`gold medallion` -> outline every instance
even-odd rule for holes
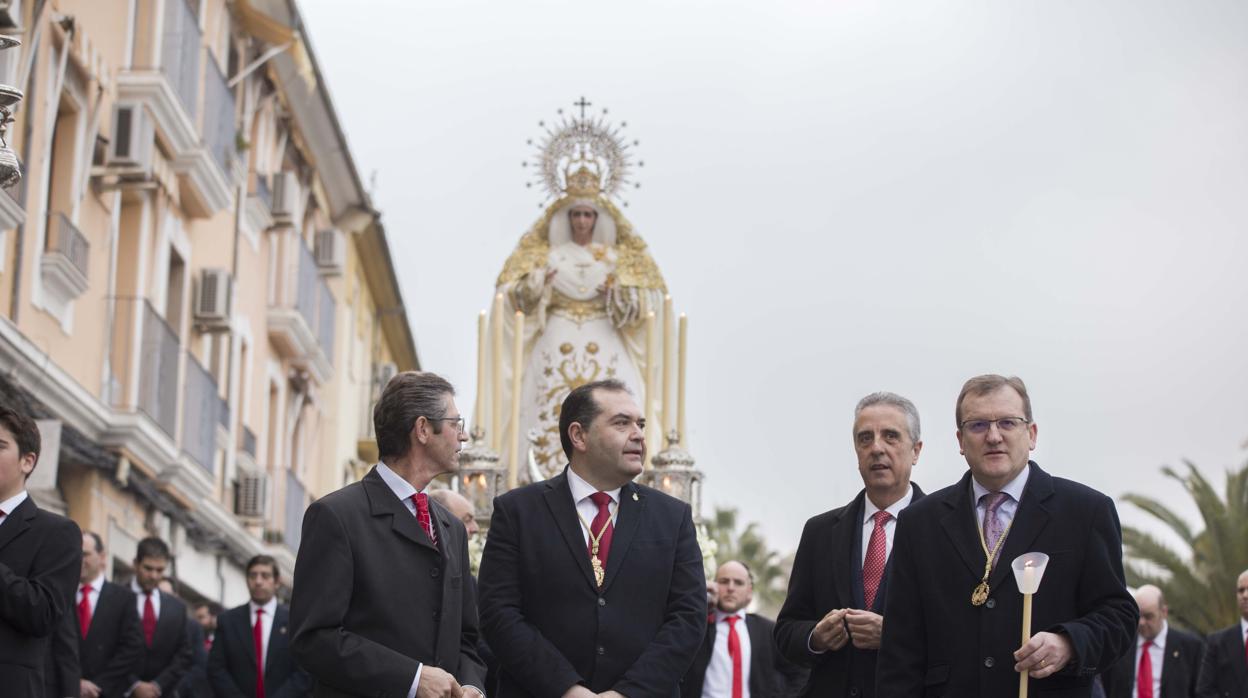
[[[974,590],[971,596],[971,603],[975,606],[980,606],[984,604],[988,598],[990,589],[986,582],[981,582]]]
[[[591,564],[596,582],[597,585],[600,589],[603,586],[605,578],[605,570],[599,558],[595,557],[591,557]]]

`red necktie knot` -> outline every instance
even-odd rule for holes
[[[432,543],[436,546],[437,542],[436,534],[432,524],[428,501],[428,496],[423,491],[411,496],[416,506],[418,522],[429,538]]]
[[[865,606],[869,609],[873,607],[887,561],[887,542],[885,525],[893,516],[885,510],[879,510],[872,516],[874,523],[863,562],[862,575]]]
[[[92,584],[83,584],[81,590],[81,599],[78,605],[77,610],[81,636],[84,640],[87,636],[91,619],[91,614],[90,595],[93,590]]]
[[[590,495],[591,500],[597,507],[600,516],[605,511],[609,516],[609,506],[612,501],[610,495],[604,492],[596,492]]]
[[[591,557],[596,557],[604,571],[606,566],[610,547],[613,536],[613,525],[611,518],[609,506],[613,500],[610,495],[604,492],[596,492],[588,496],[596,506],[598,511],[590,525],[589,536],[589,550]],[[596,539],[597,545],[593,544]]]

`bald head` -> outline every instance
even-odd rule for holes
[[[748,606],[752,599],[753,585],[752,576],[747,566],[738,561],[731,560],[722,564],[718,569],[716,575],[716,584],[718,595],[717,607],[725,613],[734,613]]]
[[[462,522],[470,536],[475,534],[480,530],[476,520],[475,508],[471,502],[460,494],[448,489],[430,490],[430,496],[443,506]]]
[[[1135,591],[1134,596],[1140,611],[1138,630],[1140,637],[1146,640],[1153,640],[1159,635],[1168,616],[1168,611],[1162,590],[1154,585],[1143,585]]]

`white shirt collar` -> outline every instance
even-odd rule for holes
[[[733,613],[728,613],[716,608],[715,613],[717,623],[724,622],[727,617],[734,616],[739,618],[743,623],[747,615],[744,607]]]
[[[908,485],[907,493],[900,499],[885,509],[891,515],[894,520],[898,517],[899,513],[911,503],[913,496],[913,484]],[[870,497],[864,494],[864,516],[862,522],[864,525],[872,520],[875,514],[880,509],[871,501]]]
[[[147,594],[138,583],[136,578],[132,578],[130,584],[131,589],[136,595],[141,597]],[[155,601],[159,602],[160,591],[157,587],[151,591],[151,595]]]
[[[1163,620],[1162,626],[1158,634],[1152,641],[1152,644],[1164,652],[1168,630],[1168,622]],[[1143,647],[1145,639],[1137,634],[1137,650]]]
[[[102,588],[102,587],[105,582],[105,575],[102,570],[94,579],[89,582],[94,593],[98,593]],[[80,590],[82,586],[80,581]]]
[[[567,469],[569,487],[571,491],[574,503],[578,503],[593,494],[599,491],[576,473],[570,466]],[[616,488],[605,492],[618,507],[621,488]]]
[[[408,500],[419,491],[408,481],[397,474],[384,463],[379,462],[375,467],[379,475],[400,501]]]
[[[1240,622],[1241,628],[1241,635],[1248,638],[1248,619],[1242,618]]]
[[[15,509],[19,506],[28,498],[27,491],[23,490],[13,497],[0,503],[0,510],[6,513],[6,518],[13,513]]]
[[[1021,502],[1021,498],[1030,472],[1030,461],[1015,478],[1005,485],[1000,491],[1009,495],[1016,502]],[[982,486],[974,476],[972,476],[972,482],[974,498],[974,503],[977,507],[982,497],[991,492],[986,487]]]
[[[250,614],[253,620],[256,614],[258,608],[264,610],[264,617],[273,618],[277,604],[277,598],[275,597],[262,606],[258,605],[253,601],[249,601],[249,606]]]

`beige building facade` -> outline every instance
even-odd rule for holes
[[[289,576],[307,503],[359,477],[375,457],[370,410],[380,386],[395,372],[420,367],[384,228],[361,182],[314,55],[296,28],[302,23],[286,0],[14,0],[0,4],[0,32],[19,38],[23,46],[0,54],[0,80],[26,92],[7,137],[23,164],[24,180],[0,196],[0,400],[21,405],[38,418],[46,443],[28,488],[40,505],[61,511],[105,539],[114,578],[126,578],[137,540],[158,534],[172,545],[177,590],[189,599],[234,605],[247,600],[241,564],[254,553],[273,554]]]

